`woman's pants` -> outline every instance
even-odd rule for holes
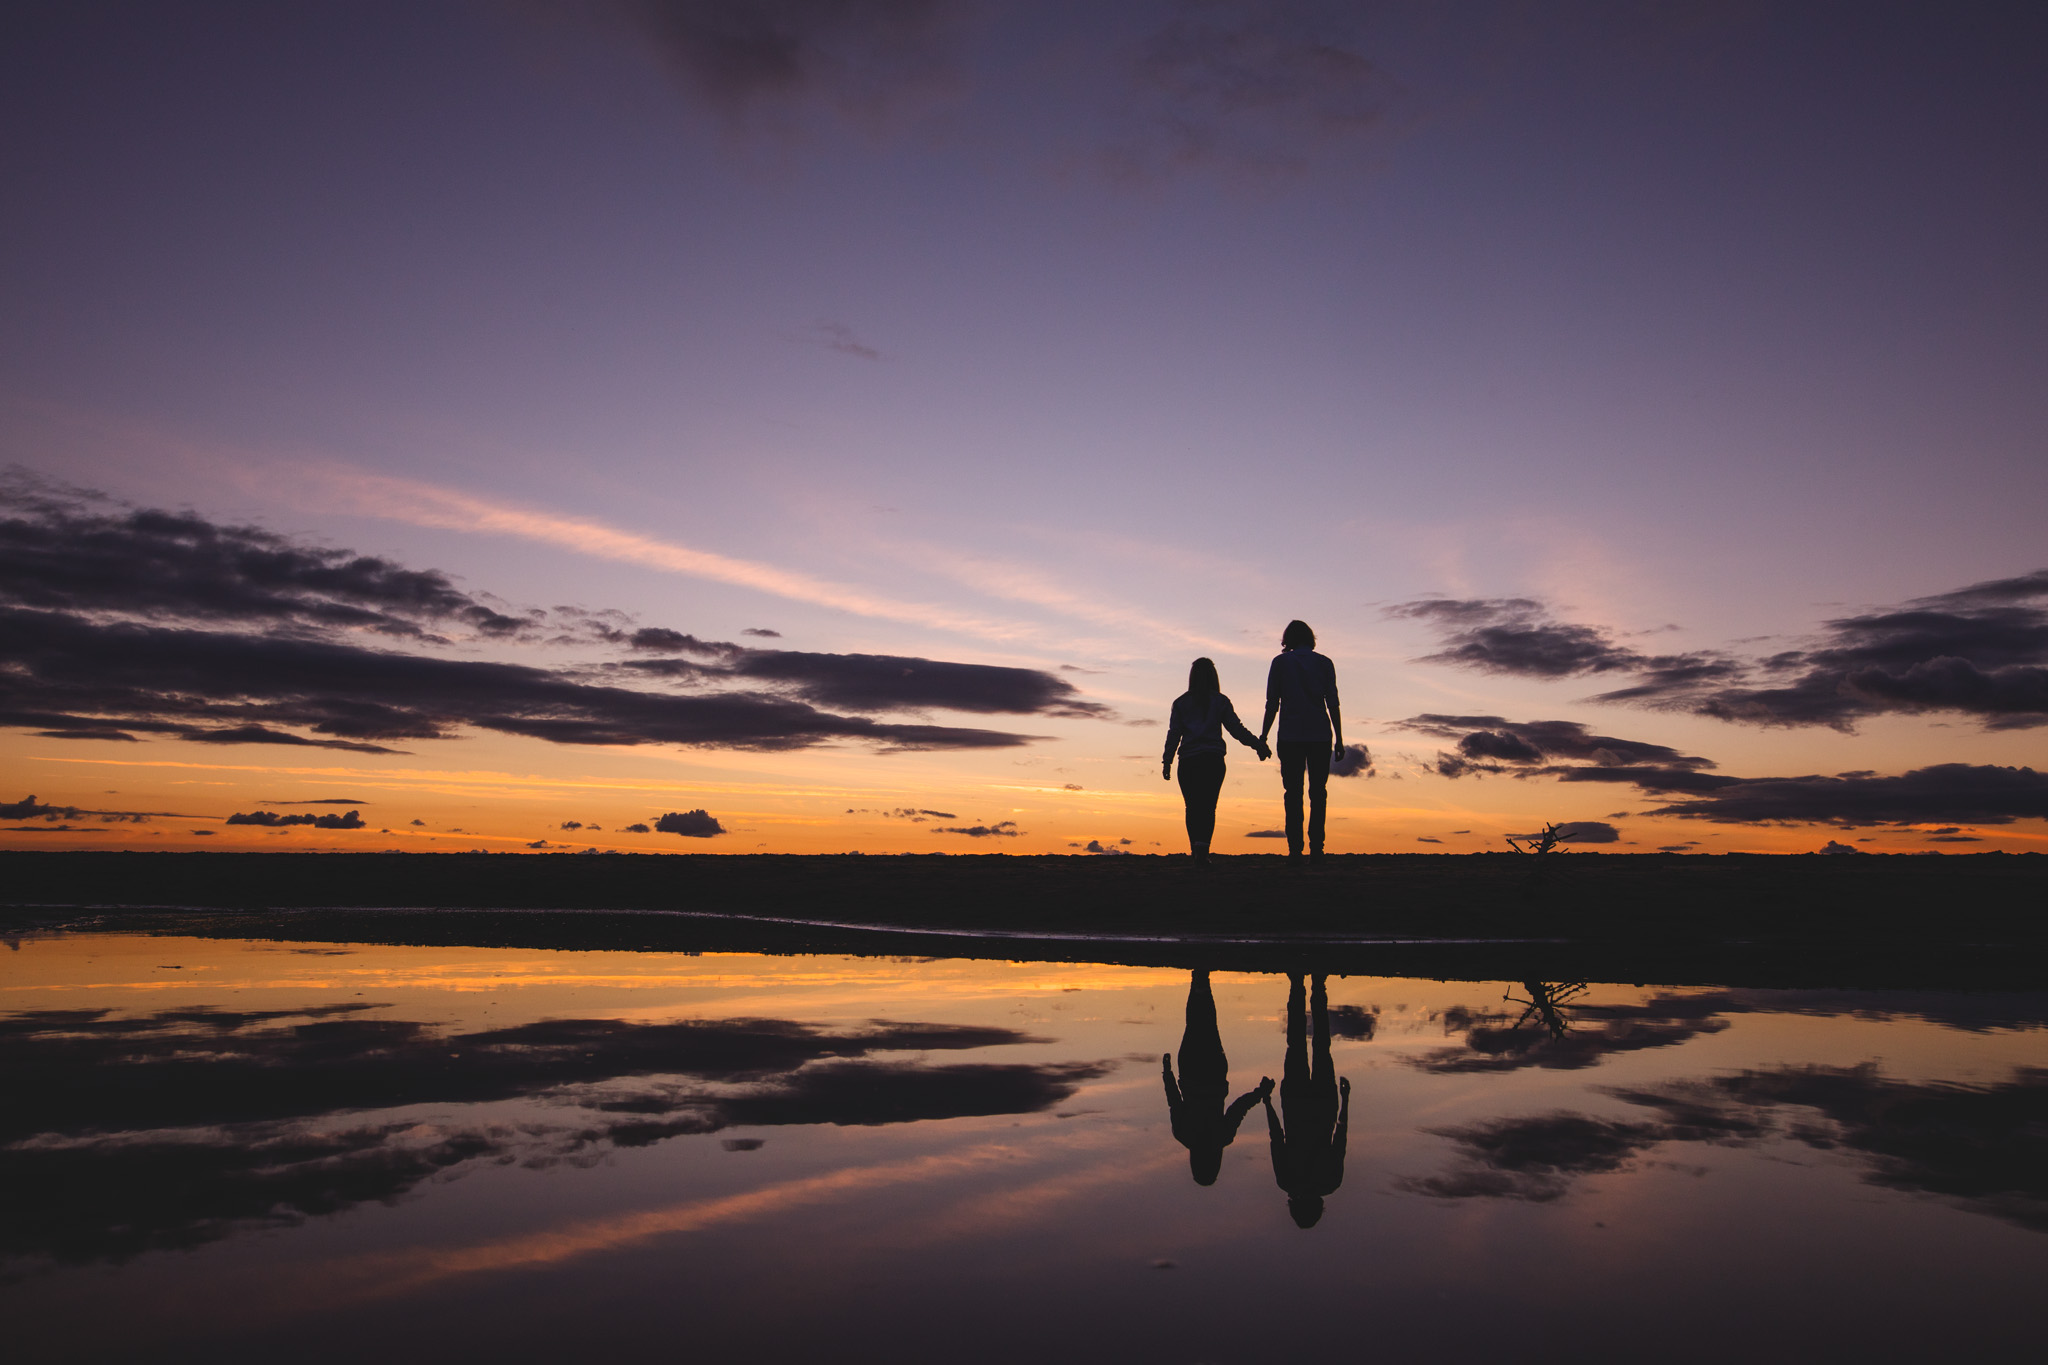
[[[1291,855],[1299,855],[1304,848],[1303,785],[1306,777],[1308,795],[1307,842],[1311,853],[1322,854],[1325,838],[1327,787],[1332,751],[1329,742],[1281,740],[1277,746],[1283,782],[1286,837]]]
[[[1215,825],[1217,805],[1226,772],[1224,755],[1209,753],[1182,756],[1179,761],[1178,781],[1184,798],[1186,826],[1192,855],[1207,856]]]

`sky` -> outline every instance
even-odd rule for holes
[[[1184,852],[1180,800],[1158,763],[1170,704],[1204,655],[1254,731],[1282,627],[1305,619],[1338,669],[1349,775],[1330,779],[1333,852],[1476,852],[1556,822],[1589,851],[2048,851],[2048,180],[2048,12],[2034,4],[1356,4],[1327,0],[438,0],[154,5],[21,0],[0,17],[0,468],[0,847],[710,852]],[[1278,851],[1278,766],[1233,748],[1217,851]]]

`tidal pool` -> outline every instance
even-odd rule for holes
[[[1226,1361],[1387,1351],[1499,1351],[1527,1361],[1642,1354],[1670,1360],[2037,1359],[2048,1241],[2048,995],[1836,992],[1314,976],[1028,962],[424,948],[100,935],[29,937],[0,957],[0,1305],[13,1359],[598,1359]]]

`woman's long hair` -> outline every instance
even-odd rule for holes
[[[1193,661],[1190,667],[1187,689],[1189,696],[1198,699],[1206,699],[1220,693],[1220,682],[1215,664],[1210,658],[1202,657]]]
[[[1283,632],[1281,644],[1284,650],[1304,649],[1313,650],[1315,646],[1315,632],[1304,622],[1298,619],[1289,622]]]

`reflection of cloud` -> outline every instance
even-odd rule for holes
[[[1863,1166],[1865,1183],[1946,1198],[1966,1210],[2048,1232],[2048,1069],[2024,1068],[1997,1084],[1917,1083],[1890,1079],[1868,1063],[1856,1066],[1775,1067],[1641,1088],[1609,1088],[1605,1093],[1656,1115],[1641,1121],[1617,1121],[1564,1112],[1431,1130],[1454,1140],[1458,1162],[1444,1175],[1400,1181],[1402,1189],[1442,1198],[1503,1197],[1543,1202],[1556,1199],[1580,1176],[1621,1170],[1648,1148],[1676,1142],[1749,1147],[1767,1139],[1795,1141],[1820,1150],[1841,1152]]]
[[[1561,1036],[1554,1036],[1531,1014],[1512,1026],[1503,1014],[1454,1009],[1445,1013],[1446,1028],[1467,1030],[1462,1045],[1411,1056],[1410,1064],[1429,1072],[1449,1074],[1510,1071],[1528,1068],[1575,1070],[1597,1065],[1611,1055],[1677,1045],[1700,1035],[1720,1032],[1729,1026],[1723,1015],[1748,1011],[1750,1007],[1726,992],[1703,992],[1686,995],[1657,995],[1637,1005],[1571,1005],[1566,1011],[1570,1026]]]
[[[382,1006],[341,1004],[296,1011],[177,1009],[126,1019],[98,1010],[48,1010],[0,1017],[0,1042],[12,1059],[10,1104],[0,1115],[0,1177],[11,1192],[10,1218],[0,1230],[0,1260],[11,1262],[121,1260],[148,1250],[205,1244],[245,1227],[293,1223],[364,1200],[394,1198],[431,1176],[502,1158],[538,1165],[585,1160],[597,1150],[740,1125],[875,1124],[957,1116],[1033,1112],[1056,1105],[1103,1068],[1090,1064],[942,1065],[873,1055],[969,1049],[1035,1041],[1011,1029],[891,1022],[835,1031],[787,1021],[752,1019],[642,1024],[607,1019],[561,1020],[462,1034],[382,1016]],[[415,1119],[412,1105],[479,1105],[523,1098],[559,1107],[570,1120],[506,1123],[495,1117]]]

